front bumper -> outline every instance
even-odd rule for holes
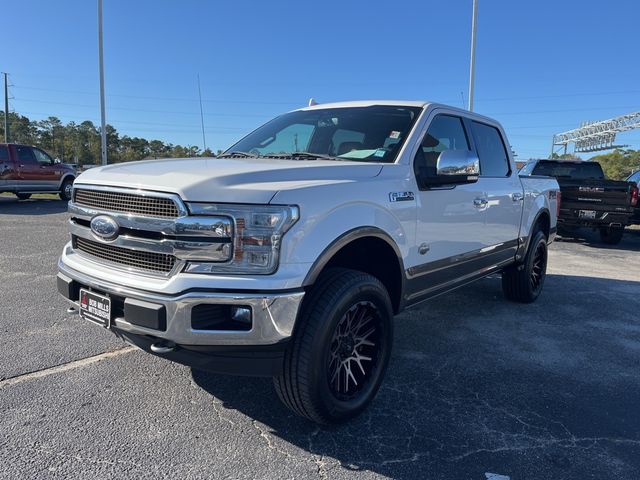
[[[125,334],[151,337],[185,346],[265,346],[286,342],[292,335],[293,329],[304,294],[301,289],[276,292],[231,292],[219,289],[185,291],[175,295],[163,295],[143,290],[126,287],[92,277],[72,269],[59,260],[58,289],[62,295],[78,307],[80,288],[85,288],[111,297],[115,303],[126,307],[111,320],[111,328]],[[192,328],[192,309],[197,305],[204,304],[248,306],[252,313],[252,321],[250,330],[201,330]],[[127,303],[133,303],[138,307],[148,307],[149,311],[161,312],[164,321],[155,323],[158,328],[148,328],[149,322],[127,317],[125,313]],[[141,309],[128,309],[134,313]]]

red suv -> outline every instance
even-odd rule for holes
[[[59,160],[55,160],[44,151],[36,147],[16,144],[0,144],[0,192],[13,192],[21,200],[26,200],[34,193],[58,193],[62,200],[71,200],[72,186],[77,173],[73,167],[63,164]]]

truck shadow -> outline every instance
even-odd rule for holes
[[[574,234],[568,234],[556,236],[556,241],[563,243],[574,244],[578,244],[598,249],[609,250],[640,251],[640,230],[627,228],[624,233],[622,240],[618,245],[609,245],[602,242],[599,237],[598,233],[592,231],[587,229],[579,230]]]
[[[45,215],[61,213],[67,211],[67,202],[52,198],[33,198],[21,201],[14,197],[0,196],[0,215]]]
[[[498,276],[427,302],[422,308],[405,312],[397,318],[393,357],[383,385],[369,409],[346,425],[321,428],[292,414],[280,402],[269,379],[227,377],[191,370],[194,382],[222,403],[216,411],[222,419],[227,411],[235,423],[240,411],[271,448],[304,461],[315,461],[321,476],[332,470],[370,471],[393,478],[484,478],[484,472],[498,472],[516,478],[529,478],[532,471],[552,471],[566,478],[584,478],[595,471],[607,476],[598,455],[616,454],[622,459],[621,474],[627,466],[640,469],[640,440],[636,433],[625,434],[632,439],[604,445],[593,442],[581,444],[576,438],[622,438],[625,432],[640,432],[640,416],[633,414],[640,399],[640,383],[635,366],[640,348],[640,324],[636,318],[640,306],[640,282],[548,274],[543,295],[535,304],[521,305],[504,301]],[[566,291],[581,292],[567,301]]]

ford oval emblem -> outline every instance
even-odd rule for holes
[[[92,218],[90,225],[93,234],[105,240],[113,240],[118,236],[119,232],[119,226],[117,222],[112,218],[106,215],[98,215]]]

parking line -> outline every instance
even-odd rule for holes
[[[0,388],[11,386],[30,380],[42,378],[51,375],[64,372],[96,363],[103,360],[119,356],[136,350],[136,347],[128,346],[117,350],[106,352],[92,356],[36,371],[11,377],[0,381]]]

